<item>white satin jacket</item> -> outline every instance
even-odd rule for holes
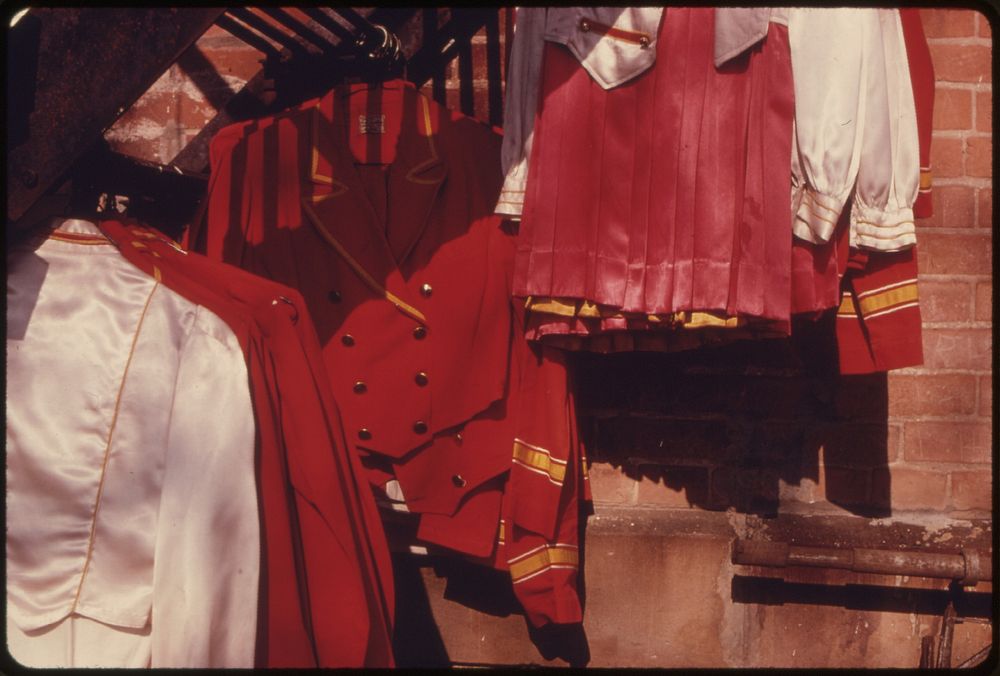
[[[212,312],[191,303],[128,263],[91,222],[71,220],[63,222],[40,246],[15,247],[8,253],[6,438],[7,609],[9,620],[30,633],[76,613],[115,627],[140,629],[151,623],[152,667],[252,667],[255,647],[260,539],[254,471],[255,430],[244,355],[233,331]]]

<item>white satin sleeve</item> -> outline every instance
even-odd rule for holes
[[[546,7],[517,7],[509,61],[505,95],[504,118],[504,134],[501,152],[501,164],[505,178],[495,210],[496,214],[519,220],[522,212],[539,90],[540,86],[546,15]]]
[[[156,541],[152,619],[152,667],[252,667],[254,660],[260,556],[260,537],[255,475],[255,428],[245,358],[235,335],[216,315],[199,306],[197,319],[184,345],[179,366],[169,424],[166,459]]]
[[[851,215],[850,246],[883,251],[899,251],[913,246],[916,242],[913,208],[919,190],[919,146],[915,106],[901,21],[897,9],[878,9],[882,59],[874,59],[867,86],[868,104],[855,194]]]
[[[872,66],[872,56],[878,54],[878,17],[875,9],[813,8],[791,8],[787,19],[795,101],[795,136],[792,180],[794,217],[793,233],[800,238],[815,243],[828,242],[853,188],[860,164],[862,133],[866,117],[865,74]]]

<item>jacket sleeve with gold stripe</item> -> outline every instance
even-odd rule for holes
[[[921,323],[917,282],[918,275],[916,248],[897,252],[882,252],[851,249],[842,280],[842,300],[837,313],[836,329],[841,372],[847,374],[871,373],[918,365],[923,361]],[[899,11],[911,79],[918,134],[920,165],[920,187],[912,212],[916,218],[932,216],[930,155],[934,93],[934,72],[918,9],[902,7]]]

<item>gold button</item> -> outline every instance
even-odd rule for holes
[[[584,32],[589,32],[591,27],[588,21],[581,18],[579,26],[580,30]]]
[[[340,292],[333,290],[328,293],[328,298],[331,303],[340,303],[342,299]]]
[[[427,329],[422,326],[417,326],[413,332],[413,337],[417,340],[422,340],[426,337],[427,333]]]
[[[641,49],[648,49],[650,42],[649,38],[645,36],[641,36],[639,39],[639,44]]]
[[[452,476],[451,480],[454,486],[461,488],[466,486],[467,482],[461,475],[457,474]]]
[[[367,387],[365,383],[359,380],[354,384],[353,389],[354,393],[358,394],[362,394],[367,391]]]
[[[421,294],[425,297],[429,297],[433,294],[433,289],[431,285],[426,283],[421,286],[420,290]]]
[[[415,376],[415,381],[418,386],[423,387],[427,385],[429,381],[427,374],[424,372],[418,372]]]
[[[349,334],[345,334],[341,339],[343,345],[347,347],[351,347],[355,345],[355,339]]]
[[[460,432],[455,434],[455,439],[457,443],[461,444],[463,440],[463,436]]]
[[[423,421],[416,421],[413,425],[413,429],[415,433],[419,434],[423,434],[427,432],[428,428],[427,424]]]
[[[358,432],[359,439],[364,440],[370,440],[372,437],[372,433],[366,428],[361,428]]]

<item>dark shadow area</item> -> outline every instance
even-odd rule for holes
[[[840,584],[830,585],[790,582],[777,578],[734,575],[731,584],[731,596],[734,602],[767,605],[802,604],[841,607],[846,609],[878,612],[911,613],[939,616],[943,614],[950,599],[954,599],[956,613],[961,617],[992,618],[993,597],[991,593],[959,591],[953,596],[951,591],[858,584]]]
[[[396,596],[396,604],[393,648],[398,668],[445,668],[450,666],[450,660],[433,616],[421,574],[419,560],[407,554],[395,553],[392,558]]]
[[[860,516],[874,517],[890,515],[888,396],[886,375],[840,376],[832,313],[816,321],[795,321],[791,338],[736,342],[728,345],[671,353],[573,354],[571,364],[576,380],[579,417],[590,461],[608,463],[631,478],[654,481],[683,492],[692,506],[713,510],[733,508],[745,513],[767,516],[777,514],[783,482],[787,490],[805,490],[805,500],[825,500]]]
[[[564,660],[570,667],[577,668],[585,667],[590,662],[590,650],[586,634],[582,623],[563,625],[547,625],[541,628],[535,628],[528,625],[529,637],[544,658],[549,660],[558,659]]]

